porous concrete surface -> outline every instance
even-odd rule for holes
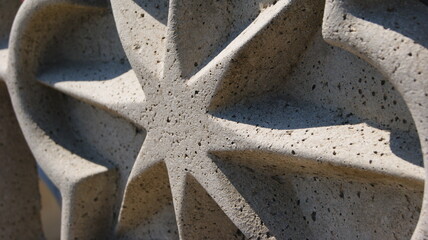
[[[428,13],[427,1],[283,0],[220,1],[216,0],[90,0],[26,0],[20,7],[9,34],[10,24],[1,28],[3,43],[0,58],[0,75],[9,92],[12,104],[26,141],[18,143],[18,148],[28,144],[35,161],[28,157],[28,174],[14,182],[9,170],[0,176],[5,183],[5,196],[28,197],[27,204],[14,206],[5,212],[24,214],[28,206],[40,206],[36,182],[25,183],[30,176],[36,179],[35,168],[36,162],[60,193],[61,207],[61,239],[424,239],[428,238],[428,196],[423,184],[427,173],[423,166],[428,156],[428,84]],[[31,234],[42,234],[37,209],[32,208],[34,219],[28,218],[18,226],[34,229]],[[1,19],[14,18],[5,5],[0,5]],[[35,183],[32,192],[13,192]],[[20,131],[3,123],[1,128],[14,133]],[[16,226],[5,224],[0,234],[10,231]],[[7,165],[14,171],[22,172],[20,165]],[[11,152],[2,150],[2,156],[12,156]],[[24,151],[14,152],[18,159]]]

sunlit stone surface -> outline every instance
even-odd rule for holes
[[[424,187],[425,174],[424,163],[428,156],[428,6],[426,1],[374,0],[280,1],[266,0],[113,0],[109,1],[97,0],[0,0],[0,160],[0,239],[104,239],[428,239],[428,197]],[[37,172],[45,182],[39,193]],[[56,219],[58,205],[62,215]]]

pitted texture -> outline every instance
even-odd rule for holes
[[[10,213],[28,214],[25,209],[34,205],[34,211],[20,227],[30,225],[33,236],[40,234],[40,223],[37,219],[39,203],[37,192],[20,193],[12,190],[19,186],[29,187],[27,180],[35,177],[36,162],[60,193],[61,207],[61,239],[409,239],[423,239],[428,236],[427,191],[423,191],[426,172],[423,167],[428,155],[427,67],[428,57],[428,6],[422,1],[418,1],[290,0],[219,1],[215,0],[116,0],[106,1],[56,0],[25,0],[14,18],[19,3],[2,0],[0,7],[0,32],[0,76],[8,90],[22,131],[36,161],[22,152],[28,174],[12,184],[10,173],[1,176],[8,196],[28,198],[28,206],[1,210]],[[9,234],[14,224],[6,222],[0,234]],[[21,164],[10,165],[14,172]],[[15,229],[15,236],[26,237]],[[1,143],[2,154],[16,156],[4,151]]]

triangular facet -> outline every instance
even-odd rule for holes
[[[117,231],[119,236],[125,239],[178,239],[178,234],[177,225],[175,220],[175,216],[167,169],[165,163],[160,162],[150,168],[128,184],[123,204],[121,209]]]
[[[256,19],[260,12],[269,6],[273,5],[278,1],[270,0],[260,0],[242,1],[238,0],[228,1],[204,0],[191,1],[187,0],[178,0],[174,6],[175,10],[174,20],[174,24],[176,28],[174,32],[177,46],[178,58],[183,76],[188,77],[203,66],[213,58],[221,51],[237,36],[249,25]]]
[[[187,175],[186,180],[184,202],[182,203],[181,216],[179,216],[181,226],[179,226],[182,239],[200,239],[201,237],[204,239],[245,239],[245,237],[242,233],[227,216],[207,192],[197,181],[194,177]]]

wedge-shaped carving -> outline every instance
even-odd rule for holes
[[[260,12],[272,7],[277,2],[272,0],[232,1],[217,1],[213,0],[205,1],[176,0],[172,6],[173,15],[170,25],[170,34],[174,34],[174,41],[171,51],[177,51],[177,57],[183,77],[188,77],[204,66],[231,42],[235,38],[257,18]]]
[[[385,182],[382,175],[359,172],[343,167],[335,167],[331,165],[313,162],[309,164],[305,161],[292,157],[286,157],[271,153],[244,151],[233,151],[229,152],[213,152],[213,158],[219,168],[229,179],[252,209],[256,210],[264,225],[269,229],[269,236],[278,239],[293,239],[308,238],[327,239],[334,238],[343,239],[374,238],[378,239],[399,238],[409,238],[417,222],[423,191],[422,183],[416,186],[411,183],[401,184],[391,181]],[[391,228],[397,228],[401,231],[390,231]],[[366,224],[373,226],[367,229]],[[383,205],[389,206],[386,210]],[[346,204],[346,208],[340,207]]]
[[[117,229],[117,233],[121,238],[130,239],[144,238],[145,239],[178,239],[178,233],[177,224],[175,220],[175,216],[167,170],[164,162],[160,162],[147,168],[143,173],[128,183],[124,200],[122,204]]]
[[[412,135],[417,135],[414,120],[403,98],[392,83],[375,68],[363,60],[352,54],[337,47],[331,47],[322,40],[321,31],[318,31],[313,42],[308,45],[308,49],[299,61],[302,62],[294,68],[287,81],[280,87],[280,91],[284,94],[297,101],[310,102],[315,105],[331,108],[342,109],[345,115],[350,113],[372,124],[377,124],[381,127],[393,131],[404,131],[411,132]],[[340,101],[336,101],[337,98],[343,99]]]
[[[268,91],[275,90],[277,86],[286,81],[286,76],[299,59],[302,53],[306,50],[308,41],[312,38],[314,31],[322,16],[322,3],[318,1],[279,1],[274,5],[269,7],[260,14],[254,22],[250,25],[228,45],[225,50],[204,69],[198,75],[199,81],[208,81],[216,83],[215,91],[210,104],[210,110],[214,110],[237,102],[247,96],[256,96]],[[273,64],[280,61],[282,64]]]
[[[147,86],[147,90],[149,90],[149,84],[158,85],[158,79],[163,75],[163,66],[166,38],[167,24],[169,5],[169,0],[150,0],[146,1],[140,0],[129,0],[123,1],[112,1],[112,4],[119,34],[121,38],[123,46],[129,58],[134,70],[138,73],[143,87]]]
[[[66,94],[91,104],[97,107],[111,112],[116,115],[125,115],[129,120],[138,124],[138,119],[134,113],[145,100],[143,92],[135,74],[129,67],[128,63],[122,57],[123,63],[85,62],[87,61],[55,64],[41,74],[38,78],[41,82]]]
[[[129,64],[122,48],[111,12],[104,10],[96,13],[90,12],[86,15],[80,13],[76,15],[76,19],[69,20],[65,26],[56,30],[51,30],[53,35],[46,40],[43,59],[39,59],[40,63],[38,79],[43,83],[76,98],[112,112],[117,115],[121,115],[138,124],[138,107],[143,103],[145,98],[140,84]]]
[[[182,199],[183,198],[187,200],[182,201],[176,206],[181,214],[176,217],[180,219],[180,225],[179,226],[181,239],[196,239],[203,235],[205,239],[216,239],[220,238],[229,239],[246,239],[243,234],[225,214],[210,196],[203,187],[199,184],[195,178],[188,174],[186,177],[186,181],[184,186]]]

